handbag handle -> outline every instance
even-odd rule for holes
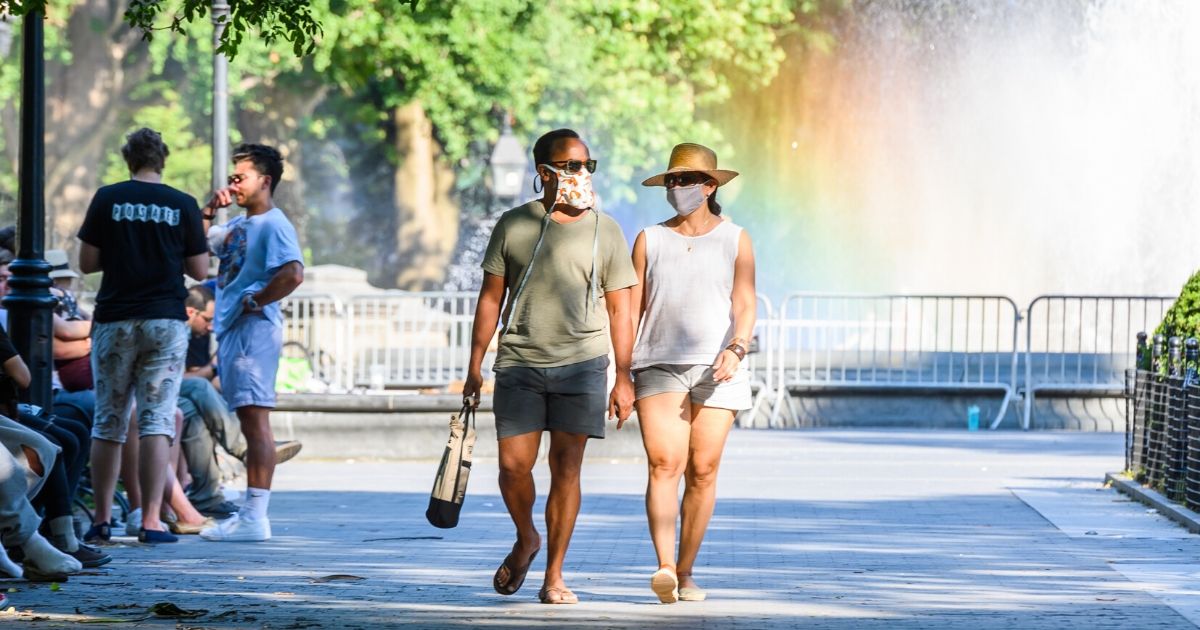
[[[463,418],[464,431],[472,425],[476,420],[476,405],[472,403],[472,399],[469,397],[464,397],[464,404],[462,409],[460,412],[460,417]]]

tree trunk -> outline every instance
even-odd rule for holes
[[[309,213],[305,199],[305,183],[301,173],[302,155],[302,144],[296,133],[301,122],[310,115],[324,98],[328,88],[320,85],[307,86],[300,88],[282,86],[271,79],[241,99],[256,102],[255,108],[235,107],[237,127],[244,142],[270,145],[278,149],[284,160],[284,172],[274,197],[275,204],[285,211],[296,229],[303,248],[306,244],[306,235],[309,218]]]
[[[46,64],[46,184],[47,248],[74,249],[75,238],[92,195],[97,187],[107,152],[117,149],[105,145],[113,136],[114,126],[129,106],[128,91],[149,75],[151,67],[147,46],[141,40],[141,35],[124,24],[123,17],[127,1],[86,0],[75,5],[67,22],[64,41],[70,42],[71,62],[65,65],[49,59]]]
[[[433,134],[432,124],[418,100],[393,110],[393,120],[396,129],[395,145],[398,162],[395,173],[395,204],[397,215],[397,254],[398,267],[395,271],[396,287],[408,290],[432,290],[441,287],[458,235],[459,207],[452,195],[454,182],[453,172],[443,159],[441,148]]]

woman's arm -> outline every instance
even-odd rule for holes
[[[636,237],[632,252],[632,262],[637,278],[637,284],[631,288],[630,301],[630,312],[632,316],[633,332],[635,340],[639,329],[640,323],[645,311],[645,279],[646,255],[645,232],[643,231]]]
[[[734,281],[731,297],[734,323],[734,342],[747,349],[756,323],[756,312],[757,300],[755,284],[755,266],[753,248],[748,232],[743,230],[740,236],[738,252],[735,260]],[[714,379],[720,382],[732,379],[741,361],[732,350],[721,350],[714,364]]]
[[[77,359],[88,355],[91,351],[91,342],[90,338],[85,338],[69,341],[55,340],[52,351],[53,359],[57,361]]]

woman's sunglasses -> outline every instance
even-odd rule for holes
[[[669,188],[676,187],[688,187],[708,181],[710,177],[704,173],[692,172],[684,172],[686,173],[668,174],[664,176],[664,185]]]
[[[589,173],[595,173],[597,166],[597,160],[590,159],[586,161],[572,160],[568,160],[553,162],[549,162],[549,164],[563,171],[568,174],[575,174],[579,172],[581,168],[586,167]]]

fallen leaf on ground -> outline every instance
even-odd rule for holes
[[[357,581],[362,581],[366,579],[362,577],[348,574],[332,574],[312,579],[310,583],[325,583],[339,581],[348,581],[352,582]]]
[[[142,605],[134,603],[130,603],[126,604],[117,604],[99,607],[103,610],[117,610],[140,609],[144,608]]]
[[[153,615],[162,618],[170,618],[179,619],[200,617],[207,614],[208,610],[187,610],[179,607],[171,602],[158,602],[150,607],[149,612]]]

